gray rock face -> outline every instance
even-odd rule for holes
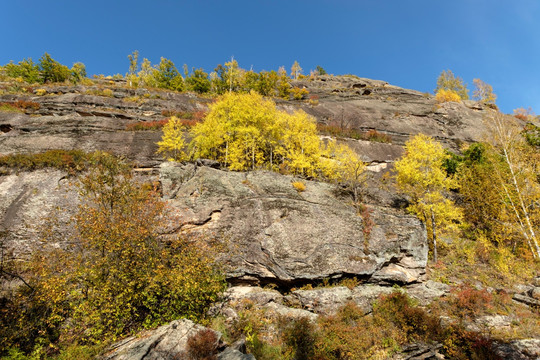
[[[230,241],[230,251],[226,256],[230,268],[228,276],[231,280],[252,282],[256,280],[278,283],[291,283],[352,275],[384,281],[408,283],[418,281],[423,273],[427,260],[427,244],[425,230],[416,218],[395,213],[392,209],[373,207],[372,218],[375,224],[367,237],[363,232],[363,221],[345,199],[337,199],[333,185],[306,180],[306,191],[298,193],[291,184],[294,178],[264,171],[244,173],[227,172],[205,167],[181,166],[167,163],[162,165],[160,174],[164,195],[173,207],[180,210],[178,215],[180,219],[177,231],[210,231]]]
[[[0,154],[41,152],[52,149],[81,149],[87,151],[102,150],[125,156],[143,166],[157,166],[163,157],[156,154],[157,147],[156,143],[161,139],[161,131],[126,131],[128,125],[143,122],[155,121],[164,119],[163,110],[193,112],[205,110],[209,99],[199,98],[194,101],[193,95],[162,92],[152,92],[142,89],[115,88],[113,97],[90,95],[86,92],[95,92],[101,90],[94,87],[76,86],[70,87],[63,86],[48,89],[50,93],[57,95],[27,97],[16,95],[0,95],[0,102],[13,102],[19,99],[35,102],[41,106],[39,110],[29,110],[25,113],[0,112]],[[136,102],[125,100],[135,96],[139,98]]]
[[[103,356],[103,360],[170,360],[178,358],[187,358],[186,348],[189,337],[206,328],[185,319],[181,320],[176,320],[168,324],[147,332],[137,337],[131,337],[123,340],[111,346],[109,351]]]
[[[63,171],[48,169],[31,172],[23,172],[15,174],[0,176],[0,225],[0,239],[8,250],[12,250],[16,256],[27,256],[36,244],[42,227],[53,216],[57,216],[57,224],[60,231],[67,232],[67,224],[71,215],[77,207],[78,199],[75,189],[69,186],[70,180]],[[57,212],[58,208],[66,211]]]
[[[516,340],[509,343],[500,343],[495,345],[496,353],[502,358],[506,360],[536,360],[540,358],[540,339],[523,339],[521,340]]]
[[[367,280],[407,283],[418,281],[422,276],[427,260],[427,244],[425,230],[416,218],[400,214],[389,208],[373,206],[372,218],[375,224],[368,237],[363,232],[363,220],[348,203],[348,199],[337,196],[333,185],[308,181],[306,191],[299,193],[292,186],[293,178],[269,172],[235,173],[206,167],[182,166],[164,163],[160,175],[164,196],[178,213],[179,220],[172,232],[194,231],[209,232],[228,241],[230,251],[223,256],[229,266],[228,277],[234,282],[293,284],[351,275]],[[42,170],[0,176],[0,193],[4,200],[0,205],[0,221],[4,243],[21,255],[27,254],[37,239],[39,227],[59,207],[60,225],[65,224],[76,210],[77,200],[76,188],[68,186],[71,180],[63,172],[55,170]]]
[[[293,292],[285,297],[285,302],[290,305],[300,307],[318,314],[327,315],[335,314],[338,309],[350,302],[354,303],[359,306],[365,314],[370,313],[372,309],[373,302],[379,298],[379,296],[392,293],[394,288],[374,285],[362,285],[351,289],[342,286],[309,290],[297,290]]]
[[[295,86],[304,87],[309,91],[311,96],[318,96],[318,105],[303,104],[302,108],[323,123],[344,128],[350,128],[362,131],[375,129],[392,137],[393,143],[402,144],[412,135],[423,133],[434,137],[446,144],[449,148],[459,149],[460,142],[479,141],[483,133],[483,117],[492,112],[493,110],[475,102],[469,101],[458,103],[453,102],[438,104],[432,95],[391,85],[386,82],[350,76],[333,77],[329,76],[320,76],[310,80],[301,80],[294,83]]]
[[[113,344],[101,358],[103,360],[167,360],[190,359],[188,345],[188,339],[202,331],[211,331],[215,336],[216,343],[212,346],[216,349],[216,354],[218,359],[229,360],[254,360],[253,355],[247,355],[238,349],[246,349],[238,344],[233,344],[233,346],[226,348],[221,340],[221,334],[185,319],[173,321],[154,330],[147,331]]]
[[[0,154],[37,152],[52,149],[64,149],[103,150],[126,156],[144,166],[155,166],[163,159],[155,154],[156,142],[160,140],[161,131],[126,131],[127,126],[135,123],[162,120],[167,116],[161,113],[168,110],[190,112],[206,110],[211,99],[188,94],[117,87],[111,88],[112,96],[104,96],[102,86],[47,86],[48,96],[0,95],[0,102],[31,101],[40,104],[39,110],[26,109],[25,113],[0,112]],[[437,104],[433,96],[391,85],[385,82],[349,76],[320,76],[310,80],[295,81],[294,85],[307,88],[312,96],[318,96],[318,105],[297,101],[276,100],[279,108],[290,111],[300,108],[315,117],[319,123],[365,132],[374,129],[392,137],[393,145],[350,140],[349,144],[361,154],[365,161],[379,163],[392,162],[402,154],[401,145],[411,136],[421,132],[437,138],[448,147],[458,150],[461,143],[481,139],[483,132],[483,117],[493,111],[475,102]]]
[[[407,291],[408,295],[417,300],[420,305],[424,306],[430,304],[434,300],[441,297],[448,295],[450,292],[450,286],[446,284],[441,283],[429,280],[420,284],[415,284],[407,287]]]

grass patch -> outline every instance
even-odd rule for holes
[[[89,166],[89,161],[92,157],[94,153],[87,153],[81,150],[50,150],[42,153],[28,154],[15,154],[0,156],[0,166],[18,170],[33,170],[45,168],[55,168],[68,171],[69,172],[79,172],[84,170]]]
[[[135,123],[126,125],[126,130],[131,131],[153,131],[162,129],[167,123],[169,119],[162,119],[164,120],[154,121],[142,121]]]
[[[393,139],[389,135],[379,132],[375,130],[370,130],[366,132],[348,128],[344,128],[335,125],[331,125],[317,124],[317,128],[320,133],[336,137],[349,138],[360,140],[365,140],[375,142],[387,143],[391,143]]]
[[[27,110],[32,111],[39,110],[40,106],[40,104],[35,102],[23,100],[18,100],[14,102],[4,102],[0,103],[0,111],[13,112],[18,112],[23,113],[27,111]]]
[[[110,97],[114,97],[114,93],[113,90],[109,89],[89,89],[85,91],[85,94],[90,95],[101,96]]]

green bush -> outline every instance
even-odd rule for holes
[[[63,65],[56,61],[46,52],[39,60],[38,66],[40,73],[40,83],[55,82],[62,82],[66,81],[70,77],[71,71],[67,66]]]

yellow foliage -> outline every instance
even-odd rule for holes
[[[41,96],[43,96],[47,94],[47,90],[45,89],[39,88],[41,89],[38,89],[35,91],[36,95]]]
[[[168,161],[184,161],[187,157],[184,151],[185,144],[184,139],[184,132],[185,128],[182,123],[181,119],[174,116],[172,116],[164,127],[162,140],[156,144],[159,146],[158,152],[163,153],[169,156]]]
[[[453,178],[448,177],[443,168],[443,162],[448,156],[441,145],[432,138],[423,134],[419,134],[405,143],[406,154],[399,160],[395,164],[397,186],[400,191],[411,198],[411,204],[408,209],[424,223],[428,229],[428,236],[432,238],[433,229],[437,232],[447,231],[456,228],[456,224],[461,221],[462,217],[461,209],[455,206],[451,200],[446,197],[450,189],[454,189],[459,186]]]
[[[460,102],[461,98],[459,94],[452,90],[440,89],[439,89],[436,94],[436,100],[441,103],[448,102]]]
[[[297,181],[292,183],[293,187],[299,192],[302,192],[306,190],[306,186],[303,182],[299,181]]]
[[[277,110],[272,100],[266,100],[260,95],[253,92],[248,94],[227,93],[210,106],[210,110],[204,121],[193,127],[191,149],[195,158],[208,158],[216,160],[233,170],[244,170],[262,168],[277,170],[309,177],[324,177],[338,180],[345,177],[345,162],[356,158],[352,156],[353,152],[342,147],[332,155],[318,136],[315,119],[302,111],[297,111],[292,114]],[[360,166],[357,164],[350,167]]]

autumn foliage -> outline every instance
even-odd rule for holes
[[[275,104],[270,100],[265,100],[262,96],[253,92],[249,94],[227,93],[210,106],[210,110],[204,121],[196,125],[191,132],[193,139],[190,145],[192,154],[196,158],[208,158],[216,160],[232,170],[266,169],[305,176],[313,178],[343,179],[347,174],[353,162],[359,175],[365,167],[355,153],[346,146],[331,142],[325,145],[318,136],[315,119],[302,111],[297,111],[291,114],[277,110]]]
[[[436,100],[441,103],[448,102],[460,102],[462,99],[459,94],[452,90],[440,89],[439,89],[436,94]]]
[[[162,239],[160,231],[169,217],[164,203],[150,184],[139,184],[133,180],[130,166],[107,154],[99,153],[91,159],[92,168],[80,179],[80,209],[72,218],[73,230],[67,234],[59,234],[53,220],[43,234],[41,249],[36,251],[25,273],[26,282],[8,304],[10,309],[8,322],[10,331],[2,334],[0,352],[8,347],[16,347],[29,353],[38,344],[50,344],[51,351],[64,344],[91,344],[114,340],[144,328],[154,327],[181,317],[199,321],[206,317],[208,308],[218,297],[225,285],[212,257],[212,252],[202,239],[182,237]],[[68,246],[61,248],[56,245],[63,240],[61,236],[68,236]]]

